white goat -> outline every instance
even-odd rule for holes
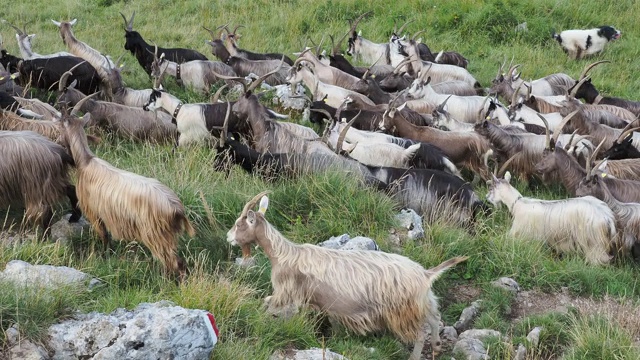
[[[445,109],[456,119],[463,122],[474,123],[478,121],[478,114],[486,112],[489,105],[484,96],[462,96],[439,94],[434,91],[430,84],[430,78],[425,82],[419,78],[413,81],[411,88],[407,91],[407,98],[421,101],[433,110],[438,105],[446,102]]]
[[[496,206],[502,203],[506,205],[514,219],[509,234],[510,236],[528,238],[543,241],[560,253],[578,253],[584,256],[588,263],[598,265],[608,263],[611,259],[610,251],[616,240],[617,233],[615,215],[606,203],[591,196],[552,201],[523,197],[510,183],[511,176],[508,171],[503,179],[499,179],[494,175],[490,184],[487,200]]]
[[[271,311],[290,305],[298,306],[307,305],[314,309],[326,312],[330,317],[339,321],[352,331],[363,334],[379,330],[388,329],[404,342],[413,342],[414,346],[410,360],[419,360],[426,339],[424,328],[427,324],[431,330],[431,345],[434,352],[442,350],[439,332],[440,316],[437,301],[431,289],[432,283],[446,270],[468,258],[457,257],[446,261],[431,269],[425,269],[419,264],[403,256],[376,251],[352,250],[348,251],[329,249],[309,244],[296,244],[288,240],[266,220],[264,215],[268,206],[268,199],[263,191],[246,204],[241,214],[227,234],[227,242],[242,247],[244,255],[250,254],[250,247],[255,244],[264,250],[272,264],[271,275],[273,294],[264,300]],[[251,209],[260,201],[260,209],[256,212]]]

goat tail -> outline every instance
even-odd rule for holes
[[[178,232],[181,230],[185,230],[190,237],[194,237],[196,233],[195,229],[190,222],[186,216],[182,213],[176,215],[174,225],[175,223],[174,231]]]
[[[469,256],[460,256],[462,257],[457,257],[449,259],[437,266],[433,268],[426,270],[427,276],[430,282],[434,281],[443,273],[450,268],[458,264],[467,260]]]

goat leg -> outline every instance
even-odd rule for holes
[[[51,223],[53,216],[53,211],[51,206],[45,206],[43,212],[41,216],[41,225],[43,229],[43,238],[49,238],[51,230]]]
[[[78,200],[75,186],[69,184],[66,189],[66,194],[70,201],[72,208],[72,212],[68,222],[74,223],[79,221],[82,215],[81,211],[78,204]]]

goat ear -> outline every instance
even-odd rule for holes
[[[82,126],[84,127],[88,126],[87,125],[90,121],[90,113],[85,113],[81,119],[82,121]]]
[[[504,178],[507,182],[508,183],[509,183],[511,179],[511,175],[510,172],[507,171],[504,176]]]
[[[265,214],[269,205],[269,200],[267,196],[263,196],[261,199],[258,212],[262,214]]]
[[[247,213],[247,222],[251,225],[253,225],[254,224],[256,219],[256,215],[254,211],[253,210],[249,210]]]
[[[67,88],[74,88],[76,87],[78,82],[77,79],[74,79],[71,83]]]

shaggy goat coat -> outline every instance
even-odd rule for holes
[[[262,212],[267,210],[261,205],[261,212],[244,211],[227,234],[227,240],[233,245],[241,245],[244,249],[254,242],[264,249],[272,265],[271,276],[273,295],[266,299],[270,307],[278,308],[290,304],[300,305],[308,304],[313,308],[321,310],[339,321],[352,331],[363,334],[373,331],[388,329],[404,342],[415,342],[415,347],[421,350],[424,342],[423,327],[427,322],[431,328],[433,347],[439,347],[439,316],[436,299],[430,287],[442,272],[467,258],[454,258],[443,263],[434,268],[426,270],[419,264],[401,255],[370,251],[348,251],[328,249],[309,244],[296,244],[288,240],[266,220]]]
[[[79,120],[71,125],[69,120],[63,120],[71,153],[77,165],[77,192],[81,209],[105,243],[108,241],[106,231],[110,232],[113,237],[124,240],[136,240],[147,246],[155,258],[161,261],[167,270],[179,271],[181,267],[177,252],[177,237],[182,230],[186,230],[191,237],[196,233],[186,216],[184,206],[172,190],[155,179],[146,177],[117,168],[97,157],[91,152]]]

